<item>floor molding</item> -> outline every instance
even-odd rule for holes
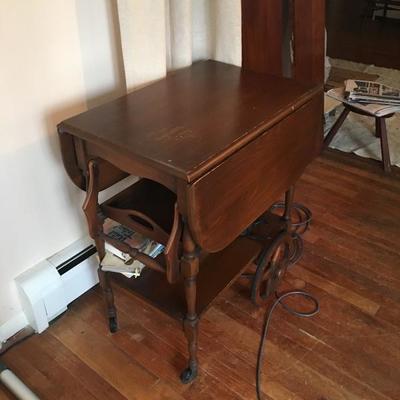
[[[0,351],[3,351],[3,347],[4,347],[8,340],[11,340],[13,336],[14,336],[26,328],[29,324],[24,312],[20,310],[20,312],[0,326]]]

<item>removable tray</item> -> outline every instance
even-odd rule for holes
[[[171,191],[162,185],[149,179],[140,179],[140,180],[100,205],[101,210],[105,216],[114,220],[156,241],[165,245],[167,242],[172,228],[174,215],[174,207],[176,200],[176,195]]]

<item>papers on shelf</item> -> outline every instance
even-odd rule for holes
[[[109,237],[127,244],[131,247],[137,249],[141,252],[146,254],[155,259],[164,249],[163,245],[149,239],[127,227],[108,219],[104,225],[104,231]],[[132,259],[130,255],[121,251],[111,244],[106,242],[106,254],[101,263],[101,267],[103,271],[114,272],[121,273],[129,278],[134,277],[136,278],[140,276],[145,265],[137,260]]]

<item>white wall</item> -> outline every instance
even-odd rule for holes
[[[0,326],[17,315],[21,309],[13,281],[14,277],[43,259],[62,249],[87,233],[80,207],[84,195],[68,179],[62,167],[55,124],[66,118],[111,98],[123,94],[125,85],[121,65],[121,51],[115,43],[119,43],[115,1],[109,0],[37,0],[33,1],[1,0],[0,5],[0,211]]]
[[[76,0],[77,14],[84,81],[88,107],[91,108],[115,97],[125,94],[126,90],[118,17],[117,3],[116,0]]]

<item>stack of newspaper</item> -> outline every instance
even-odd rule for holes
[[[131,248],[135,248],[151,257],[156,258],[164,249],[163,245],[153,241],[125,226],[119,224],[114,221],[107,219],[104,225],[104,232],[110,237],[114,239],[128,244]],[[101,267],[104,271],[121,273],[129,278],[134,277],[136,278],[140,276],[145,265],[137,260],[133,260],[130,255],[121,251],[109,243],[106,242],[106,255],[101,261]]]
[[[328,96],[334,99],[352,106],[377,117],[381,117],[387,115],[400,112],[400,89],[395,89],[379,83],[375,82],[359,80],[345,80],[345,87],[331,89],[327,93]]]
[[[367,104],[375,104],[400,106],[400,89],[396,89],[376,82],[365,81],[361,80],[345,80],[345,92],[346,98],[350,101]]]

